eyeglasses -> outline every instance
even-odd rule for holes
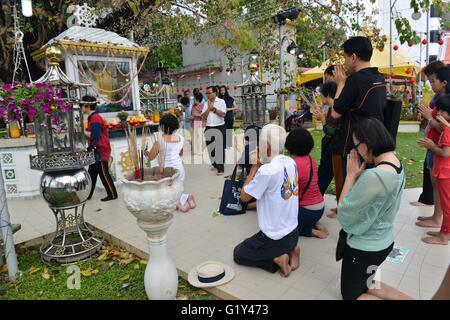
[[[206,92],[206,94],[213,94],[215,92]]]
[[[361,142],[360,142],[354,146],[353,149],[356,149],[360,146]]]

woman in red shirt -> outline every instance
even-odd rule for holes
[[[298,231],[301,236],[311,237],[312,236],[323,239],[328,236],[328,231],[323,227],[318,225],[318,222],[321,218],[324,212],[324,198],[320,191],[318,183],[318,170],[315,160],[309,155],[314,146],[314,141],[310,132],[303,128],[299,128],[290,132],[286,139],[285,146],[288,151],[296,162],[298,174],[299,200],[298,225]]]
[[[86,128],[84,133],[88,139],[89,144],[88,149],[91,149],[95,151],[96,162],[94,164],[90,165],[88,171],[91,177],[92,183],[92,188],[88,198],[90,200],[95,190],[97,178],[99,174],[108,196],[100,200],[103,201],[115,200],[118,196],[114,183],[109,172],[109,162],[111,153],[111,149],[107,126],[103,118],[96,112],[97,102],[95,97],[91,96],[84,96],[80,104],[83,113],[88,115],[88,128]]]

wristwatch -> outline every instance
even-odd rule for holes
[[[213,114],[214,113],[216,113],[216,109],[217,110],[214,106],[212,109]]]

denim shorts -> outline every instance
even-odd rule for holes
[[[434,155],[432,151],[428,150],[427,149],[426,160],[426,164],[428,169],[431,170],[433,169],[434,157]]]

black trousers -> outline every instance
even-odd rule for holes
[[[224,173],[225,152],[226,144],[225,140],[226,130],[225,125],[220,125],[222,126],[210,127],[206,126],[205,131],[205,138],[206,144],[211,162],[213,167],[217,169],[219,173]],[[216,143],[216,138],[219,140]]]
[[[370,278],[374,276],[378,268],[386,259],[393,248],[394,244],[393,242],[389,247],[383,250],[374,252],[364,251],[352,248],[346,245],[343,257],[341,271],[341,293],[344,300],[356,300],[361,295],[368,291],[368,286],[372,284]]]
[[[108,168],[108,161],[100,161],[89,166],[88,172],[89,172],[92,182],[92,188],[89,196],[89,200],[91,198],[95,190],[97,180],[97,176],[100,175],[100,178],[109,198],[113,198],[114,199],[118,197],[117,192],[113,181]]]
[[[268,237],[261,231],[237,245],[234,250],[234,261],[238,264],[247,266],[258,267],[272,273],[276,272],[279,268],[279,266],[273,262],[273,259],[286,253],[289,254],[295,247],[297,245],[299,236],[297,227],[293,231],[284,237],[278,240],[274,240]]]
[[[433,191],[432,185],[431,183],[430,172],[427,166],[426,161],[426,155],[425,158],[423,169],[423,190],[419,197],[418,201],[424,204],[428,205],[432,205],[434,204]]]
[[[318,170],[318,183],[321,194],[324,195],[333,178],[332,153],[328,137],[323,137],[322,140],[321,153],[321,157]]]

